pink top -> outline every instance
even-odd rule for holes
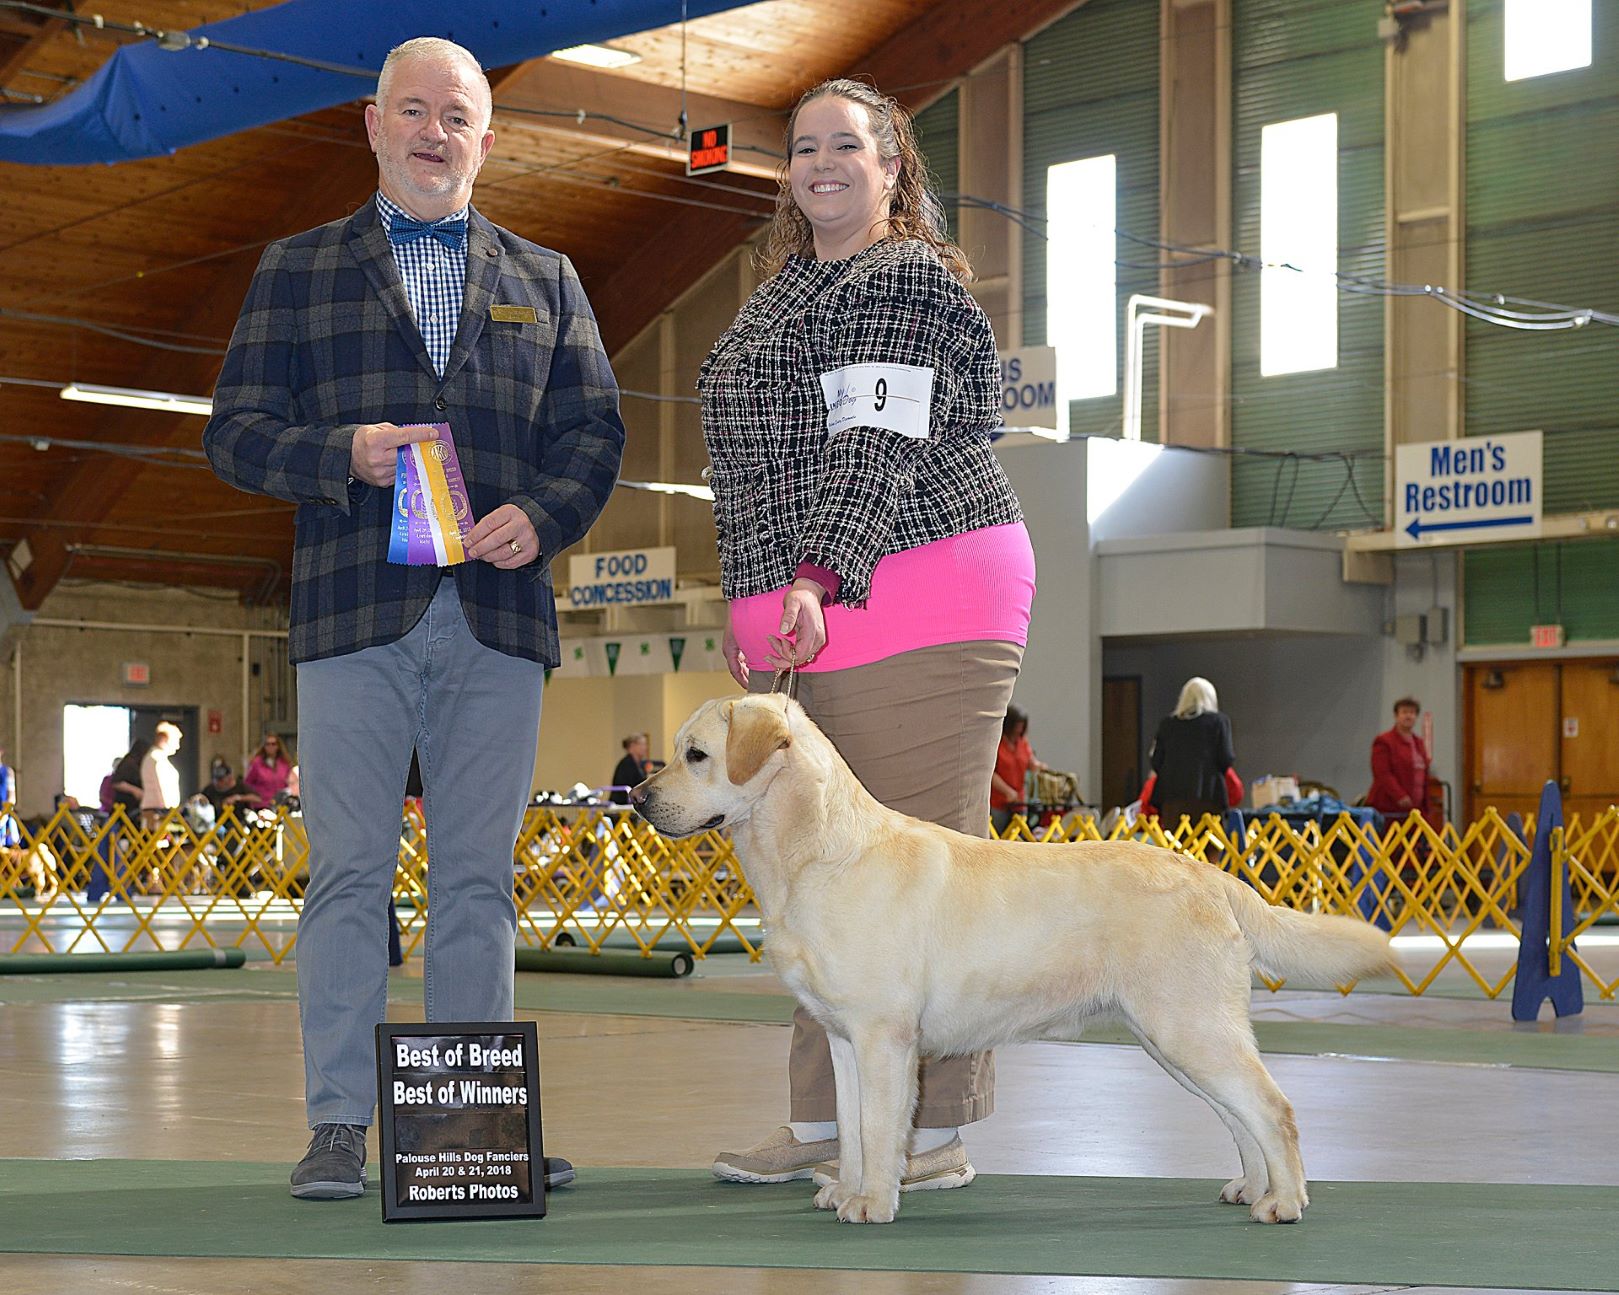
[[[980,640],[1026,643],[1035,586],[1035,559],[1025,526],[1020,522],[975,530],[883,557],[874,569],[868,606],[859,610],[836,604],[824,608],[828,642],[813,662],[799,669],[814,672],[852,668],[925,647]],[[730,602],[731,624],[741,650],[753,669],[768,669],[769,635],[779,629],[785,587]]]
[[[278,759],[273,767],[261,757],[256,755],[250,761],[243,779],[244,784],[259,800],[261,807],[269,807],[280,792],[286,789],[292,772],[292,764],[284,757]]]

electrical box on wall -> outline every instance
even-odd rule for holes
[[[1427,617],[1421,613],[1410,613],[1396,616],[1391,623],[1390,631],[1397,642],[1406,646],[1419,645],[1427,641]]]
[[[1422,641],[1431,646],[1444,645],[1448,640],[1449,609],[1437,606],[1429,609],[1424,615],[1424,636]]]

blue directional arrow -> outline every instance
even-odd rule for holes
[[[1458,521],[1431,523],[1424,523],[1419,520],[1414,520],[1404,529],[1414,539],[1419,539],[1423,534],[1431,533],[1522,525],[1532,525],[1535,519],[1530,515],[1492,518],[1467,521]]]

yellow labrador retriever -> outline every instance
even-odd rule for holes
[[[1060,845],[998,842],[973,838],[890,811],[869,795],[799,705],[778,694],[706,703],[681,727],[670,764],[632,792],[633,804],[660,831],[674,838],[726,826],[766,921],[768,957],[779,976],[828,1031],[835,1074],[840,1155],[839,1180],[820,1189],[814,1204],[849,1222],[892,1222],[916,1092],[918,1056],[965,1053],[1053,1034],[1072,1038],[1093,1017],[1120,1017],[1169,1075],[1209,1103],[1236,1140],[1243,1171],[1220,1192],[1221,1201],[1250,1205],[1253,1220],[1296,1222],[1309,1202],[1292,1108],[1260,1061],[1248,1015],[1252,971],[1327,984],[1346,982],[1393,966],[1388,938],[1367,923],[1271,907],[1252,889],[1209,865],[1151,845],[1123,842]]]

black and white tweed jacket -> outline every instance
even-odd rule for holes
[[[702,366],[699,381],[725,595],[732,600],[787,586],[801,561],[828,568],[842,578],[836,601],[860,607],[868,596],[872,571],[882,556],[977,529],[1022,520],[1021,508],[988,440],[1001,421],[998,360],[991,324],[980,307],[923,242],[881,242],[844,261],[822,262],[794,257],[754,293]],[[838,419],[829,433],[829,407],[846,374],[867,375],[867,411],[882,408],[889,372],[906,381],[931,381],[931,401],[912,402],[927,415],[908,431]]]

